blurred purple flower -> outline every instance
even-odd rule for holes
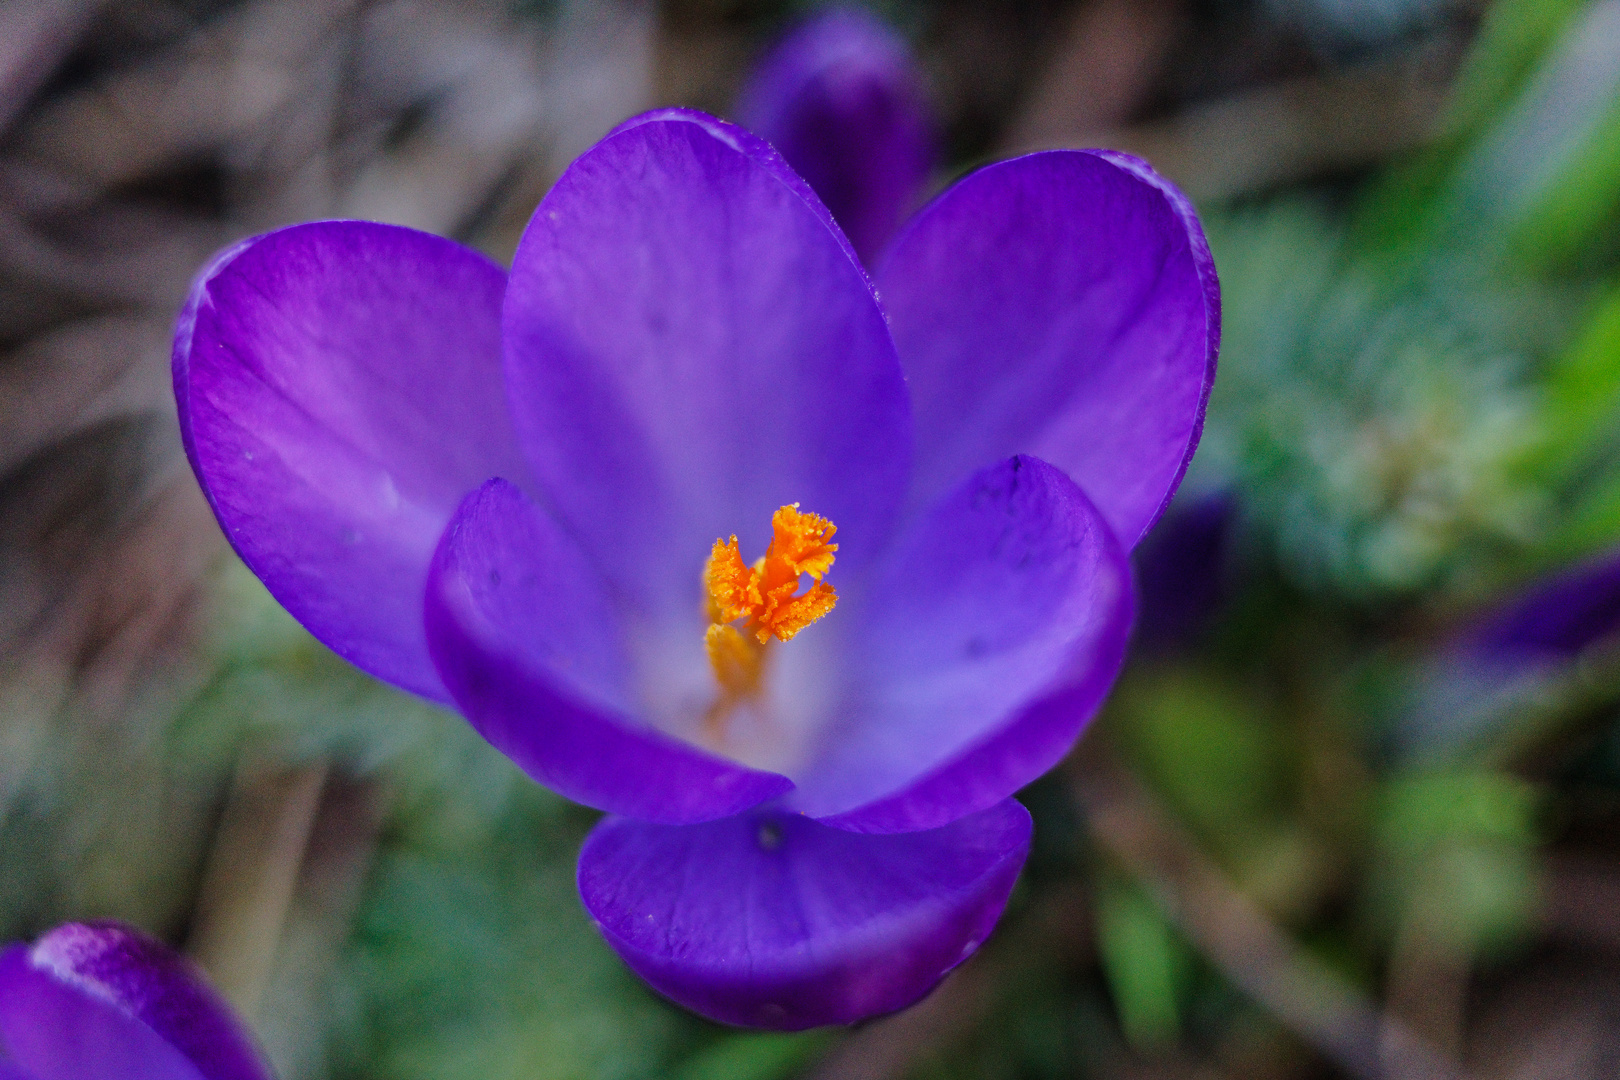
[[[863,260],[873,260],[920,197],[937,160],[934,127],[919,76],[906,43],[889,28],[863,11],[835,8],[810,19],[784,38],[759,64],[738,103],[742,125],[770,143],[819,196]]]
[[[1611,552],[1603,557],[1556,573],[1537,581],[1476,621],[1460,640],[1463,649],[1480,660],[1508,664],[1556,664],[1570,661],[1620,632],[1620,552]]]
[[[1185,493],[1135,553],[1138,604],[1137,643],[1154,650],[1190,645],[1228,599],[1228,565],[1237,501],[1230,491],[1219,491],[1188,500]]]
[[[1436,660],[1419,676],[1416,700],[1401,734],[1409,748],[1432,751],[1464,744],[1546,701],[1583,656],[1615,642],[1620,635],[1620,551],[1612,553],[1542,578],[1483,611],[1450,640]]]
[[[0,1077],[4,1080],[270,1080],[270,1072],[257,1053],[247,1029],[189,962],[166,946],[129,927],[105,921],[91,924],[66,924],[44,935],[33,945],[15,944],[0,952]]]
[[[1139,160],[1105,152],[1051,152],[988,166],[960,182],[912,220],[875,274],[886,305],[821,202],[761,139],[699,113],[666,110],[629,120],[571,166],[536,210],[508,275],[476,253],[425,233],[363,222],[316,222],[257,237],[222,254],[200,277],[176,332],[175,386],[189,457],[229,539],[277,598],[321,640],[366,671],[458,710],[535,780],[610,814],[584,844],[578,875],[583,901],[610,943],[656,989],[705,1015],[731,1023],[789,1028],[856,1020],[914,1002],[979,945],[999,915],[1029,846],[1029,816],[1010,796],[1061,758],[1106,693],[1121,662],[1133,609],[1126,553],[1161,513],[1197,443],[1218,340],[1218,292],[1206,245],[1189,204]],[[786,645],[784,640],[830,604],[836,577],[839,611]],[[796,598],[801,570],[817,583]]]

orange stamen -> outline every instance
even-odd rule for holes
[[[754,571],[742,562],[739,552],[737,536],[733,535],[728,541],[717,540],[705,568],[705,584],[708,597],[708,614],[712,623],[728,623],[748,615],[761,603],[761,597],[757,577]]]
[[[772,539],[765,556],[751,567],[742,562],[736,536],[716,541],[703,571],[710,625],[704,643],[721,692],[706,721],[713,728],[740,700],[758,695],[769,642],[774,638],[784,642],[832,610],[836,602],[836,590],[822,579],[833,564],[838,545],[831,542],[837,526],[823,517],[800,512],[796,503],[778,509],[772,516]],[[798,590],[801,576],[809,576],[814,583],[801,595]],[[730,623],[745,619],[748,636]]]

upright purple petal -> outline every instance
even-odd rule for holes
[[[199,278],[181,318],[174,348],[175,388],[187,454],[229,540],[282,604],[335,652],[381,678],[426,696],[445,697],[422,641],[420,606],[429,560],[446,522],[463,495],[494,474],[520,481],[526,474],[509,425],[500,370],[500,307],[506,279],[498,266],[461,245],[413,230],[364,222],[322,222],[295,226],[249,240],[222,254]]]
[[[128,927],[113,923],[67,924],[44,936],[32,947],[16,945],[0,956],[0,1056],[8,1056],[37,1080],[269,1080],[270,1073],[255,1050],[247,1030],[189,962],[165,946]]]
[[[737,766],[666,736],[637,721],[619,617],[601,579],[571,539],[509,483],[494,480],[467,498],[448,527],[433,563],[426,603],[427,639],[446,685],[475,729],[537,781],[578,802],[652,821],[686,823],[730,815],[787,791],[792,785],[786,778]]]
[[[864,836],[824,826],[798,815],[758,811],[698,826],[669,827],[610,817],[597,826],[580,852],[579,885],[584,904],[613,948],[656,990],[706,1017],[742,1026],[790,1029],[857,1021],[913,1004],[978,948],[998,919],[1028,851],[1031,827],[1028,813],[1011,799],[940,829],[891,836]]]
[[[819,202],[768,148],[745,132],[699,114],[667,112],[629,122],[576,161],[541,203],[517,251],[505,308],[507,379],[520,438],[543,487],[563,520],[616,588],[657,620],[698,626],[701,569],[715,538],[738,534],[746,550],[764,552],[772,512],[790,502],[832,519],[839,529],[841,568],[866,562],[887,537],[907,482],[910,436],[905,387],[883,317],[862,268]]]
[[[757,66],[738,106],[741,124],[774,145],[784,158],[817,191],[864,260],[875,257],[919,197],[937,160],[933,126],[920,79],[905,42],[884,24],[858,9],[833,9],[808,20],[780,42]]]
[[[865,832],[894,832],[935,827],[997,803],[1057,764],[1105,696],[1123,661],[1133,610],[1128,563],[1108,525],[1075,484],[1058,469],[1034,458],[1017,457],[974,476],[909,528],[849,616],[853,690],[823,733],[819,756],[791,797],[791,806],[840,827]]]
[[[912,394],[917,434],[917,493],[926,498],[945,490],[982,464],[1024,451],[1066,470],[1104,514],[1127,548],[1134,546],[1168,504],[1196,447],[1214,374],[1219,334],[1219,297],[1213,261],[1190,203],[1144,163],[1126,155],[1103,151],[1051,151],[990,165],[963,179],[917,215],[897,239],[876,273]]]

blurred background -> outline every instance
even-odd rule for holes
[[[211,252],[238,237],[307,218],[355,216],[432,229],[508,259],[527,216],[564,165],[626,115],[666,103],[730,114],[752,63],[815,3],[753,0],[5,0],[0,5],[0,941],[27,938],[68,918],[120,917],[187,948],[255,1025],[283,1080],[774,1080],[778,1078],[1575,1078],[1620,1076],[1620,0],[894,0],[869,6],[913,47],[946,150],[937,186],[976,164],[1038,146],[1113,146],[1144,155],[1198,201],[1224,287],[1225,345],[1203,445],[1176,504],[1136,557],[1144,607],[1129,668],[1072,760],[1023,794],[1037,819],[1036,849],[998,934],[923,1005],[857,1029],[774,1035],[724,1030],[667,1005],[626,972],[589,926],[572,887],[575,851],[595,816],[529,783],[457,719],[371,682],[308,638],[231,556],[183,461],[168,383],[168,338],[189,279]]]

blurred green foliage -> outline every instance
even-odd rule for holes
[[[1099,958],[1111,992],[1125,1039],[1147,1053],[1174,1045],[1181,1034],[1181,1011],[1192,966],[1191,953],[1159,907],[1135,884],[1110,875],[1099,875],[1096,899]]]

